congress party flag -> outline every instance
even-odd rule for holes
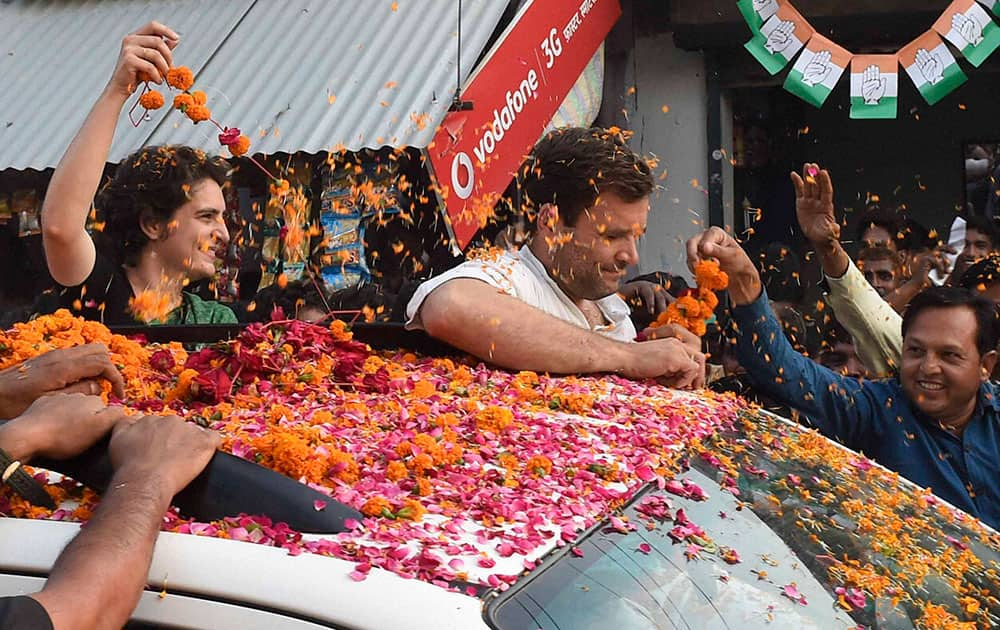
[[[958,48],[970,63],[978,68],[1000,45],[1000,28],[975,0],[954,0],[934,24],[933,29]]]
[[[948,94],[964,83],[967,79],[948,47],[936,32],[929,30],[898,52],[899,61],[921,94],[930,105],[934,105]]]
[[[991,11],[995,15],[1000,16],[1000,0],[980,0],[978,1]]]
[[[897,114],[898,82],[898,60],[896,55],[857,55],[851,59],[851,103],[850,118],[855,119],[894,119]]]
[[[773,75],[782,70],[804,46],[815,32],[802,15],[788,3],[780,3],[777,11],[761,26],[760,31],[750,41],[745,44],[745,48]]]
[[[806,44],[802,53],[797,59],[784,84],[785,89],[816,107],[822,106],[849,65],[852,56],[850,52],[820,34],[815,32]]]
[[[779,0],[738,0],[737,5],[740,11],[751,30],[754,35],[758,34],[762,25],[767,20],[776,13],[779,7]]]

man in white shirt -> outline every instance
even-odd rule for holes
[[[552,131],[539,142],[519,172],[528,210],[534,214],[532,238],[518,251],[469,261],[421,285],[407,306],[407,327],[419,329],[489,362],[510,369],[565,373],[613,372],[632,378],[657,378],[675,387],[702,386],[704,378],[704,357],[693,339],[668,338],[634,344],[636,332],[628,316],[629,308],[616,292],[628,266],[638,263],[637,242],[645,230],[654,181],[647,161],[630,150],[620,134],[598,129],[568,128]]]

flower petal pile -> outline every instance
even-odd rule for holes
[[[294,554],[306,551],[357,561],[356,580],[374,566],[443,585],[459,580],[497,588],[508,584],[554,547],[574,541],[581,531],[614,513],[648,481],[671,481],[688,449],[735,421],[744,403],[733,396],[693,395],[610,376],[556,378],[530,372],[510,373],[442,358],[423,358],[407,353],[376,353],[352,339],[340,321],[326,328],[295,321],[249,326],[236,340],[187,354],[179,345],[146,345],[111,335],[100,325],[76,319],[64,311],[0,334],[0,365],[8,365],[56,347],[96,341],[107,343],[127,379],[127,405],[144,413],[174,413],[222,432],[226,450],[302,481],[366,515],[350,532],[327,538],[306,537],[260,516],[245,516],[214,523],[195,523],[171,516],[165,529],[283,546]],[[28,507],[6,493],[0,500],[0,512],[77,520],[92,511],[95,498],[65,483],[49,487],[58,499],[74,498],[82,508],[51,514]]]

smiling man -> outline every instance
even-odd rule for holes
[[[903,347],[898,378],[873,381],[842,376],[807,359],[791,348],[770,308],[755,267],[734,238],[715,227],[688,242],[689,265],[704,257],[717,259],[729,276],[734,318],[739,330],[738,357],[755,386],[764,394],[804,413],[819,431],[868,456],[996,528],[1000,527],[1000,410],[998,387],[987,381],[997,361],[996,348],[1000,326],[994,303],[968,290],[955,287],[932,287],[917,295],[910,303],[902,320]]]
[[[420,329],[478,357],[505,368],[560,373],[615,372],[631,378],[659,378],[673,387],[700,386],[704,378],[704,358],[696,344],[669,337],[635,344],[636,331],[629,317],[629,308],[617,292],[628,266],[638,263],[637,242],[646,229],[649,201],[654,183],[649,164],[629,148],[620,133],[601,129],[565,128],[550,132],[538,143],[519,173],[528,212],[534,216],[531,239],[519,250],[472,260],[421,285],[407,306],[408,327]]]

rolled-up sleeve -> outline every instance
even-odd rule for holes
[[[899,364],[902,345],[902,318],[877,292],[865,279],[861,272],[852,261],[841,278],[826,278],[829,289],[828,301],[838,321],[854,339],[858,356],[867,368],[879,376],[888,376]]]

